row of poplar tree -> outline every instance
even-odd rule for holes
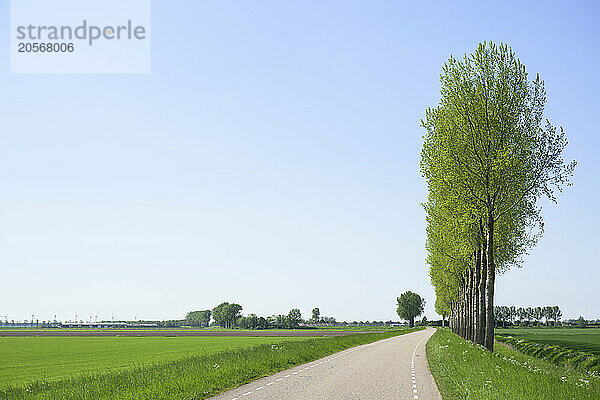
[[[517,320],[521,323],[528,323],[532,322],[539,323],[544,318],[547,326],[553,320],[555,327],[562,316],[562,312],[559,306],[529,307],[503,306],[495,306],[494,313],[498,325],[502,324],[504,326],[507,322],[512,324]]]
[[[494,318],[494,296],[496,275],[522,263],[522,258],[544,231],[539,200],[544,196],[556,202],[555,193],[568,184],[576,165],[576,161],[564,162],[562,155],[567,143],[564,131],[553,126],[544,116],[546,97],[544,82],[537,76],[531,81],[524,66],[507,45],[484,42],[471,54],[460,60],[451,56],[442,68],[440,101],[437,107],[428,109],[422,124],[425,131],[420,168],[428,186],[428,197],[425,206],[427,225],[427,262],[430,267],[430,276],[436,292],[436,311],[442,315],[448,315],[452,331],[467,339],[493,350]]]

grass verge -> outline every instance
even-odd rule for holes
[[[586,374],[560,367],[545,361],[521,353],[500,344],[496,345],[493,353],[453,334],[448,329],[438,329],[427,344],[426,348],[429,366],[444,400],[472,399],[501,400],[524,400],[571,399],[596,400],[600,398],[600,379]]]
[[[417,328],[380,333],[358,334],[339,337],[306,339],[299,341],[287,341],[272,345],[265,345],[199,356],[189,357],[166,363],[154,364],[116,373],[99,373],[95,375],[76,377],[50,382],[40,381],[21,387],[10,387],[0,392],[0,399],[15,400],[67,399],[72,400],[132,400],[153,399],[158,400],[189,399],[204,399],[254,380],[294,366],[314,360],[348,348],[415,331]]]
[[[588,373],[596,377],[600,377],[600,357],[593,354],[570,349],[556,345],[549,345],[531,342],[509,336],[503,336],[497,335],[496,340],[512,347],[522,353],[527,354],[545,360],[549,361],[558,366],[572,368],[581,372]]]

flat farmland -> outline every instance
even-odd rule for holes
[[[37,400],[60,399],[83,400],[131,400],[146,399],[161,400],[184,399],[205,399],[265,376],[353,347],[413,332],[422,328],[394,330],[382,333],[353,334],[330,337],[278,337],[43,337],[22,337],[0,338],[0,371],[3,380],[0,386],[0,398],[8,400]]]
[[[276,344],[286,341],[303,340],[302,338],[284,337],[116,337],[111,337],[8,337],[0,338],[0,388],[23,385],[36,380],[53,380],[80,375],[121,371],[139,366],[171,361],[192,356],[212,354],[228,350],[241,349],[266,344]]]
[[[557,345],[571,349],[600,355],[600,328],[545,328],[518,328],[496,329],[494,333],[504,336],[510,336],[527,341],[548,345]]]

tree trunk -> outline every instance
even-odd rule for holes
[[[472,335],[472,340],[474,343],[476,339],[477,319],[477,309],[476,305],[477,297],[477,286],[476,275],[477,277],[476,265],[475,265],[472,272],[471,281],[471,295],[470,299],[471,303],[471,313]]]
[[[474,329],[474,343],[480,343],[481,331],[480,327],[481,323],[481,316],[479,312],[480,292],[481,259],[479,250],[475,254],[475,272],[473,280],[474,290]]]
[[[464,283],[463,283],[461,303],[461,319],[462,335],[461,335],[465,340],[467,337],[467,331],[466,310],[466,298],[467,294],[466,293],[466,289]]]
[[[462,316],[463,318],[462,309],[462,290],[463,289],[459,288],[459,297],[457,303],[457,325],[458,335],[462,337],[463,337],[463,321]]]
[[[486,251],[487,255],[487,268],[486,291],[486,324],[485,347],[492,351],[494,346],[494,329],[495,325],[494,312],[494,295],[495,277],[494,254],[494,222],[492,213],[490,211],[487,224],[487,247]]]
[[[458,333],[457,332],[457,316],[456,301],[454,301],[451,306],[452,308],[452,317],[451,315],[452,321],[452,325],[451,329],[454,334]]]
[[[464,335],[463,337],[468,340],[469,334],[468,308],[468,274],[467,272],[466,283],[464,284],[463,299],[463,317],[464,331]]]
[[[471,289],[470,298],[470,309],[471,321],[470,319],[471,327],[471,340],[475,343],[476,331],[476,319],[477,311],[476,313],[477,284],[475,280],[476,272],[475,265],[471,273],[470,285]]]
[[[479,328],[479,339],[477,343],[481,345],[485,345],[486,320],[487,322],[486,313],[486,290],[487,268],[487,259],[485,255],[485,249],[481,248],[480,251],[480,266],[481,268],[479,286],[479,307],[478,312],[480,321]]]
[[[469,283],[470,277],[470,270],[467,270],[465,282],[464,300],[465,306],[464,312],[465,314],[465,339],[470,340],[470,331],[471,327],[470,324],[469,303],[470,287]]]
[[[453,326],[453,333],[458,334],[458,301],[455,301],[454,304]]]
[[[467,290],[466,294],[467,324],[467,336],[468,340],[473,341],[473,337],[474,337],[473,333],[472,312],[472,292],[473,294],[472,288],[473,288],[472,284],[472,280],[473,270],[469,269],[467,276]]]
[[[461,286],[459,289],[459,336],[465,339],[464,328],[464,285],[461,284]]]

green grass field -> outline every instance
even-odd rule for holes
[[[525,355],[496,343],[494,354],[453,334],[448,329],[439,329],[427,344],[427,355],[431,370],[444,400],[524,400],[570,399],[585,400],[600,400],[600,379],[581,373],[556,366],[548,362]]]
[[[528,341],[549,345],[557,345],[575,350],[588,352],[593,354],[600,355],[600,328],[549,328],[541,327],[539,328],[518,328],[496,329],[494,333],[504,336],[511,336]]]
[[[207,352],[203,355],[187,356],[173,361],[142,365],[120,371],[103,371],[93,374],[88,374],[50,381],[39,381],[16,387],[11,386],[0,390],[0,400],[40,400],[59,399],[82,400],[141,400],[204,399],[248,382],[303,363],[308,362],[351,347],[415,331],[417,329],[404,329],[389,332],[359,334],[336,337],[300,339],[292,340],[286,338],[276,344],[264,344],[250,347],[239,346],[236,350]],[[139,346],[135,352],[130,352],[129,358],[136,356],[141,352],[153,352],[154,346],[147,349]],[[28,346],[21,350],[23,357],[35,352]],[[54,352],[46,352],[46,356],[38,362],[49,362],[44,360],[56,356]],[[183,340],[198,340],[203,341],[210,338],[176,338]],[[256,338],[218,338],[239,340]],[[258,338],[272,342],[272,338]]]
[[[10,385],[20,385],[41,379],[50,380],[97,372],[118,371],[142,365],[175,360],[196,355],[209,354],[231,349],[236,349],[264,344],[276,344],[286,340],[299,340],[295,338],[247,337],[21,337],[0,338],[0,389]]]

